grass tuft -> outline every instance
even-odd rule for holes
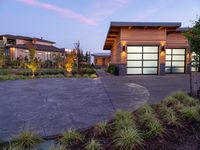
[[[133,117],[132,113],[128,111],[118,110],[115,114],[115,115],[114,119],[117,120],[121,120],[128,119],[132,120],[133,118]]]
[[[105,121],[98,123],[94,128],[94,134],[97,135],[107,134],[108,130],[108,122],[106,121]]]
[[[87,144],[85,147],[86,150],[102,150],[103,149],[102,144],[98,141],[94,139],[91,139]]]
[[[143,145],[144,141],[142,138],[141,134],[140,133],[137,129],[133,128],[126,128],[128,129],[123,129],[116,133],[115,132],[114,139],[114,146],[117,148],[124,150],[131,150],[135,148],[141,147]]]
[[[160,114],[164,121],[169,125],[177,125],[175,126],[181,125],[180,122],[180,121],[175,112],[173,109],[165,106],[164,106],[160,108]]]
[[[32,148],[36,146],[42,142],[43,140],[39,135],[33,132],[27,131],[25,131],[21,133],[18,137],[14,138],[13,142],[14,146],[19,147],[23,149],[28,148]]]
[[[83,141],[83,136],[77,131],[73,129],[72,129],[68,130],[68,131],[63,133],[61,140],[60,138],[60,143],[65,146],[68,147],[68,146],[72,146],[72,145],[77,143],[78,142]]]
[[[180,110],[181,115],[184,120],[194,122],[200,122],[200,107],[198,106],[194,106],[192,107],[185,107]]]

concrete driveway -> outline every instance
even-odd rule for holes
[[[113,84],[110,82],[104,84],[104,80],[100,79],[101,78],[95,79],[79,78],[81,79],[41,79],[22,81],[10,81],[0,82],[0,139],[8,139],[18,134],[24,130],[32,130],[37,132],[43,136],[51,136],[59,134],[71,128],[79,129],[82,128],[87,128],[101,121],[111,119],[114,112],[118,109],[133,110],[148,101],[149,94],[147,89],[139,85],[132,83],[125,84],[121,82]]]

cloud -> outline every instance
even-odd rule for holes
[[[39,8],[51,11],[66,17],[80,22],[88,25],[96,25],[96,22],[95,21],[80,14],[75,12],[68,8],[65,8],[59,7],[55,5],[49,3],[43,2],[41,2],[37,0],[17,0],[22,3],[30,6]]]
[[[95,3],[94,3],[91,11],[95,13],[93,13],[93,18],[98,21],[103,20],[108,17],[112,16],[116,11],[127,5],[127,3],[131,0],[107,0],[106,2],[103,0],[96,0]]]
[[[134,18],[137,20],[142,20],[158,12],[162,9],[167,5],[173,1],[175,0],[169,0],[167,1],[163,0],[161,1],[157,4],[153,4],[152,6],[144,10],[142,10],[142,13],[141,13]]]

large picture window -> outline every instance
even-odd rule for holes
[[[184,49],[166,49],[166,57],[165,72],[168,73],[185,73],[185,56],[186,50]]]
[[[158,46],[128,46],[127,49],[127,74],[158,74],[158,61],[159,53]]]

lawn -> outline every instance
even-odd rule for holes
[[[115,114],[112,120],[101,122],[90,128],[80,131],[71,129],[65,132],[54,139],[56,144],[51,145],[51,148],[47,148],[45,149],[60,150],[69,149],[76,150],[80,149],[93,150],[108,150],[115,149],[119,150],[144,149],[152,150],[159,149],[198,149],[200,141],[200,100],[191,97],[182,92],[176,92],[171,95],[160,102],[156,104],[152,105],[144,105],[140,107],[140,108],[133,112],[118,110]],[[37,148],[39,143],[43,143],[45,139],[34,133],[29,131],[26,131],[21,134],[10,141],[11,147],[20,147],[20,149],[35,147]],[[8,142],[2,142],[1,147],[9,147]]]

